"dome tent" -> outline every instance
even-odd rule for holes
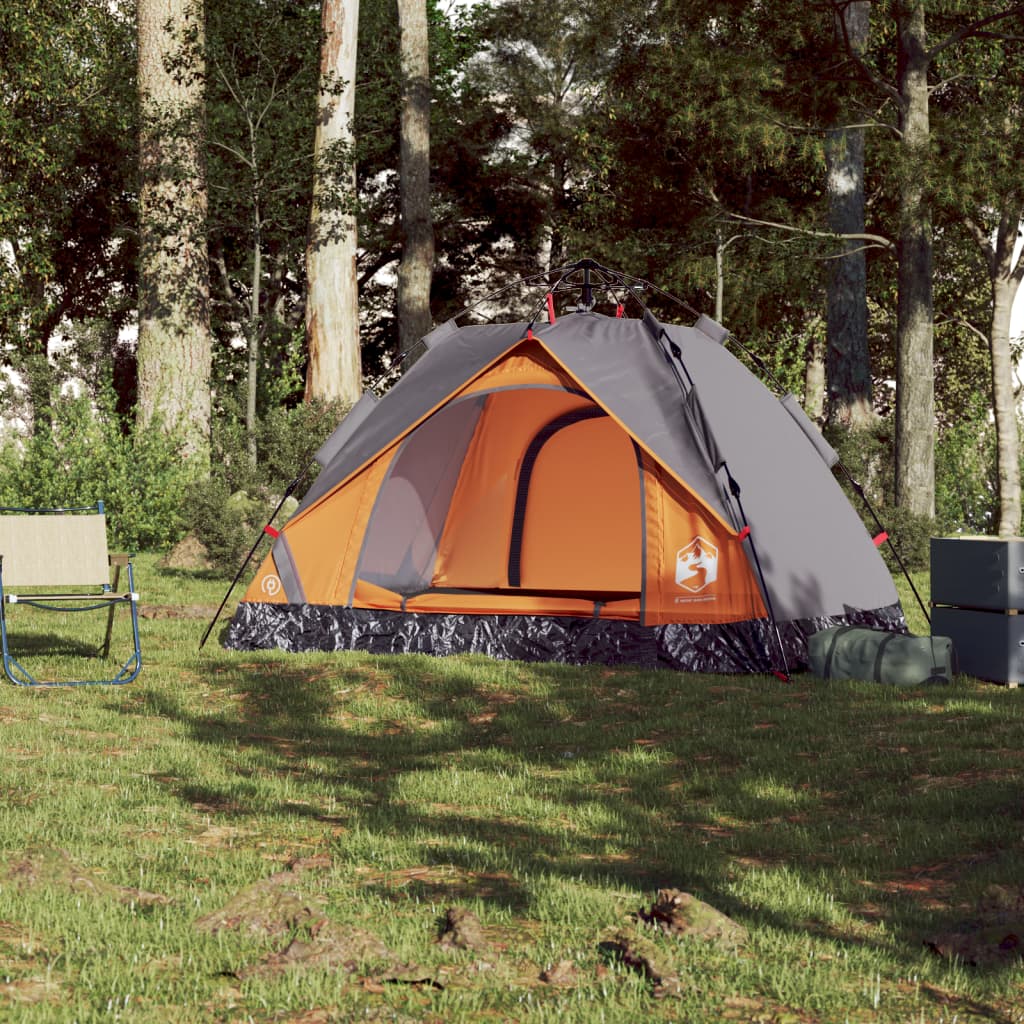
[[[556,317],[549,292],[549,322],[458,326],[449,321],[424,338],[427,351],[381,400],[364,395],[317,454],[321,473],[281,531],[233,616],[225,641],[228,648],[486,654],[502,658],[637,665],[706,672],[784,671],[807,663],[806,637],[828,625],[857,624],[901,631],[906,627],[892,580],[872,539],[830,472],[834,454],[791,396],[779,400],[723,346],[729,333],[704,316],[690,326],[662,324],[644,307],[641,318],[593,313],[589,271],[630,288],[621,276],[583,260],[562,276],[585,269],[583,299],[575,311]]]

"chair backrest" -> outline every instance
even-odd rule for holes
[[[110,580],[105,514],[0,514],[0,554],[2,558],[2,580],[5,587],[88,585],[108,585]]]

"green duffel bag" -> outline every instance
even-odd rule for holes
[[[935,683],[950,683],[954,673],[954,653],[951,639],[937,636],[921,637],[860,627],[845,626],[830,628],[814,634],[807,640],[811,672],[824,679],[847,679],[871,681],[898,686],[912,686]]]

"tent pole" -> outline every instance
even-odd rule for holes
[[[312,458],[302,472],[287,488],[282,498],[254,543],[232,581],[213,618],[208,625],[199,645],[199,651],[203,648],[231,595],[264,537],[272,528],[273,522],[287,499],[297,487],[308,471]]]
[[[884,534],[886,542],[903,575],[911,589],[929,627],[931,626],[931,617],[911,577],[909,572],[898,551],[859,482],[855,479],[843,463],[839,461],[838,466],[842,471],[846,478],[865,506],[880,533]]]
[[[780,631],[771,600],[763,570],[742,503],[739,484],[732,475],[725,460],[721,459],[720,469],[724,469],[731,494],[733,498],[748,541],[769,617],[777,641],[782,667],[780,678],[787,682],[790,678],[789,668]],[[667,361],[679,388],[685,406],[688,394],[694,390],[694,383],[683,359],[681,350],[662,327],[655,341]],[[673,362],[673,356],[686,378],[686,384]],[[667,343],[668,349],[662,344],[662,340]]]
[[[759,580],[769,618],[776,638],[781,659],[783,681],[790,682],[790,672],[781,633],[775,613],[757,549],[742,503],[740,486],[729,471],[727,463],[723,460],[722,467],[725,471],[730,491],[736,503],[743,525],[743,531],[746,535],[745,539],[749,542],[751,553]]]

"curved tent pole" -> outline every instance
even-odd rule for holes
[[[878,543],[884,540],[903,574],[929,626],[931,625],[931,617],[921,596],[918,591],[908,570],[892,540],[860,484],[852,475],[844,464],[840,460],[837,464],[871,516],[879,532],[878,537]]]
[[[287,499],[301,482],[313,461],[311,458],[302,471],[286,489],[284,495],[253,544],[234,577],[217,610],[207,627],[199,644],[199,651],[203,648],[231,595],[263,539],[264,535],[276,536],[277,532],[272,525],[274,520],[280,511]]]
[[[719,455],[711,462],[719,462],[713,468],[716,472],[720,469],[725,472],[731,497],[734,501],[741,521],[740,536],[749,542],[751,555],[781,658],[781,670],[776,673],[787,683],[790,677],[788,661],[759,555],[742,503],[740,486],[729,470],[726,460]],[[670,366],[686,407],[690,394],[697,398],[695,385],[682,357],[682,350],[669,336],[664,327],[659,324],[659,334],[652,337]],[[689,385],[688,389],[674,363],[673,358],[679,365]],[[667,350],[663,343],[663,339],[668,344]]]

